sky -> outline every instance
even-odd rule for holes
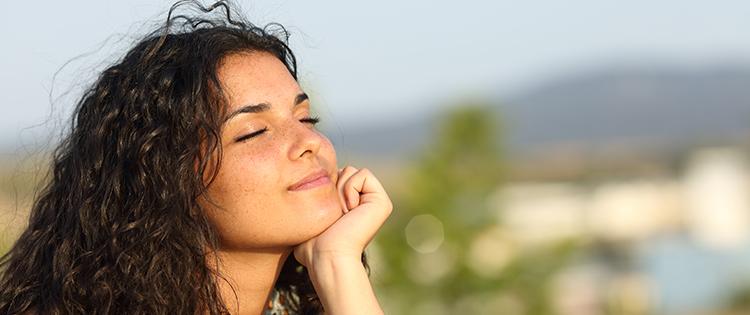
[[[750,1],[623,1],[589,0],[552,1],[448,1],[434,0],[392,1],[264,1],[237,1],[250,20],[256,24],[279,22],[289,30],[291,46],[298,58],[301,82],[320,112],[323,123],[353,126],[427,114],[451,105],[451,101],[470,95],[488,96],[509,95],[559,76],[615,64],[662,63],[693,67],[738,63],[750,64]],[[80,92],[105,65],[124,54],[136,38],[163,20],[172,1],[137,0],[116,2],[72,0],[41,2],[6,1],[3,5],[5,16],[1,19],[0,80],[0,146],[23,143],[34,134],[48,131],[35,125],[49,126],[50,121],[64,121]]]

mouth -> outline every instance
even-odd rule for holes
[[[321,169],[321,170],[316,171],[305,177],[296,183],[288,187],[288,190],[292,191],[296,191],[310,189],[321,186],[329,184],[331,181],[329,174],[325,170]]]

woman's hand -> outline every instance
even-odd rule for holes
[[[350,166],[339,170],[337,184],[340,201],[344,215],[323,232],[317,236],[295,247],[293,252],[296,259],[307,268],[311,280],[327,314],[336,315],[356,314],[361,315],[379,315],[383,314],[361,261],[361,254],[392,211],[393,206],[383,187],[370,171],[364,168],[359,170]]]
[[[294,257],[307,268],[311,268],[314,262],[321,258],[342,258],[346,259],[355,258],[358,262],[362,253],[392,211],[393,206],[391,201],[378,179],[366,168],[359,169],[347,166],[339,170],[336,185],[339,193],[340,203],[345,214],[321,234],[299,245],[294,248]]]

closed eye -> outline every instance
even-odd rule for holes
[[[244,142],[251,138],[255,137],[267,131],[268,130],[265,126],[263,129],[241,136],[234,140],[237,142]],[[308,123],[314,126],[320,122],[320,118],[316,116],[317,117],[306,117],[302,119],[301,118],[299,122]]]
[[[316,125],[318,122],[319,124],[320,118],[316,116],[314,117],[306,117],[300,120],[302,122],[309,123],[313,125]]]
[[[243,142],[249,139],[257,136],[267,131],[267,128],[264,127],[263,129],[257,131],[241,136],[236,139],[235,138],[236,142]]]

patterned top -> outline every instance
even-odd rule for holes
[[[288,311],[281,303],[282,297],[277,290],[274,289],[271,294],[271,297],[268,302],[266,308],[263,313],[263,315],[289,315]]]

